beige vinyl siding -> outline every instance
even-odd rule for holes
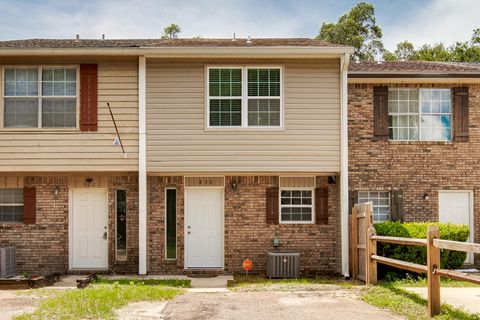
[[[82,132],[78,129],[19,129],[3,128],[3,78],[0,85],[2,98],[0,100],[1,117],[0,128],[0,172],[23,171],[33,172],[46,171],[138,171],[138,62],[137,58],[120,59],[116,58],[71,58],[67,59],[59,58],[27,58],[15,59],[1,58],[0,63],[0,71],[3,76],[3,66],[22,65],[40,66],[45,65],[77,65],[81,63],[98,63],[98,132]],[[115,130],[106,103],[109,101],[128,157],[124,158],[121,147],[112,145],[115,135]]]
[[[205,118],[205,65],[218,65],[219,61],[171,61],[147,59],[147,172],[152,173],[184,173],[221,172],[226,173],[297,172],[338,172],[340,168],[340,79],[339,60],[329,59],[321,59],[308,61],[291,60],[265,61],[221,61],[227,65],[255,65],[284,66],[284,129],[273,128],[269,129],[244,128],[240,129],[206,129]]]

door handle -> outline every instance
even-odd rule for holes
[[[103,236],[103,240],[104,238],[106,241],[107,237],[107,232],[104,232]]]
[[[188,231],[187,234],[190,234],[192,232]]]

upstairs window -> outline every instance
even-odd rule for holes
[[[77,115],[77,68],[53,67],[41,67],[37,68],[15,67],[6,67],[4,71],[4,128],[75,128]]]
[[[278,67],[208,67],[208,127],[213,128],[218,127],[231,128],[266,127],[282,127],[282,69]]]
[[[389,134],[390,140],[411,140],[434,141],[450,141],[452,136],[451,122],[452,106],[450,89],[426,89],[404,88],[389,88],[388,94]]]
[[[219,126],[232,127],[238,127],[242,126],[242,69],[209,69],[209,92],[210,126],[219,127]]]

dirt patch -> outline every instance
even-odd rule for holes
[[[163,312],[167,303],[168,302],[163,301],[157,302],[149,302],[144,301],[140,302],[136,302],[130,303],[126,306],[115,311],[116,316],[120,320],[136,320],[159,319],[164,319]]]
[[[389,319],[400,319],[394,317],[389,313],[373,307],[353,297],[351,293],[341,290],[332,291],[280,292],[236,292],[209,294],[195,293],[189,293],[168,302],[163,314],[163,319],[179,320],[208,319],[216,320],[251,319],[318,319],[320,314],[322,319],[368,319],[372,320]]]
[[[350,319],[354,320],[367,319],[371,320],[390,319],[402,319],[392,315],[388,312],[369,305],[358,299],[359,289],[345,289],[338,286],[320,285],[313,287],[308,285],[308,290],[301,290],[305,286],[290,286],[290,290],[275,291],[276,287],[268,286],[261,286],[257,288],[245,287],[238,290],[224,293],[198,293],[190,292],[179,296],[172,300],[166,302],[166,306],[155,319],[175,320],[208,320],[261,319],[274,319],[278,320],[289,319]],[[154,319],[146,317],[137,317],[136,319]],[[134,319],[122,317],[121,319]]]
[[[7,320],[11,319],[15,316],[28,312],[33,312],[35,308],[42,299],[33,294],[18,293],[14,291],[0,291],[0,320]]]

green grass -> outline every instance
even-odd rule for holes
[[[234,274],[234,280],[229,282],[227,286],[231,288],[248,286],[251,285],[257,285],[265,286],[277,284],[286,285],[284,286],[293,285],[323,284],[339,285],[348,288],[361,283],[353,281],[343,279],[345,278],[335,277],[314,277],[308,278],[306,277],[290,279],[270,279],[263,276],[256,275]]]
[[[389,283],[379,285],[367,287],[362,294],[362,299],[366,302],[377,307],[387,309],[391,312],[397,315],[404,316],[409,320],[428,320],[427,305],[427,301],[418,295]],[[476,314],[471,314],[459,308],[455,308],[449,305],[443,304],[441,310],[442,310],[442,314],[433,318],[439,320],[480,320],[480,315]]]
[[[427,277],[406,277],[408,278],[391,281],[391,284],[397,287],[427,287]],[[440,278],[441,287],[479,287],[479,285],[473,283],[455,280],[447,278]]]
[[[97,277],[93,283],[98,284],[111,284],[130,285],[134,284],[147,285],[160,285],[174,287],[186,288],[190,288],[191,284],[191,280],[175,279],[112,279],[100,277]]]
[[[183,289],[156,285],[152,285],[130,284],[126,285],[118,284],[97,284],[82,290],[74,290],[62,291],[43,301],[33,313],[25,314],[15,317],[14,320],[66,320],[95,319],[115,319],[114,310],[120,308],[130,302],[141,301],[152,301],[170,299],[183,292]]]

